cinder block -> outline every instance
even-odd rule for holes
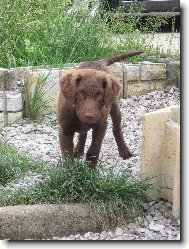
[[[124,68],[124,72],[126,79],[127,83],[129,81],[139,81],[140,79],[140,68],[139,64],[123,64]]]
[[[166,64],[162,63],[143,62],[141,64],[141,72],[140,79],[143,80],[153,80],[166,79]]]

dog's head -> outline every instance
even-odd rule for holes
[[[108,109],[118,96],[121,87],[117,80],[112,76],[104,72],[102,72],[92,69],[77,69],[74,71],[65,73],[65,74],[60,81],[61,90],[63,94],[70,106],[70,107],[75,108],[78,117],[82,122],[89,123],[95,123],[99,122],[102,116],[102,111],[104,107]]]

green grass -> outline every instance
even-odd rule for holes
[[[4,186],[8,183],[14,180],[18,179],[26,174],[29,170],[35,172],[40,172],[42,168],[45,169],[44,164],[41,162],[32,160],[29,156],[25,156],[24,154],[20,153],[19,153],[13,148],[3,141],[1,139],[0,142],[0,185]]]
[[[37,80],[36,84],[32,89],[31,82],[28,81],[26,85],[26,117],[32,120],[37,120],[41,117],[45,110],[46,111],[51,112],[50,104],[51,100],[44,100],[44,96],[47,91],[50,91],[50,89],[47,90],[46,87],[46,81],[50,74],[50,70],[49,72],[46,76],[44,75],[40,75]]]
[[[111,170],[108,171],[103,169],[103,165],[99,166],[99,171],[96,172],[90,169],[85,161],[79,159],[72,161],[60,161],[57,167],[52,167],[48,168],[48,173],[45,171],[46,179],[42,182],[40,182],[26,188],[18,188],[14,190],[6,188],[0,189],[0,206],[17,205],[25,204],[27,205],[31,204],[54,203],[86,203],[90,205],[93,211],[95,211],[103,223],[108,220],[112,222],[133,218],[140,213],[143,202],[148,200],[147,190],[153,186],[147,181],[135,180],[129,177],[127,171],[125,171],[120,174],[116,174]]]
[[[140,22],[140,17],[129,17],[125,20],[122,14],[122,10],[118,10],[114,16],[110,10],[105,12],[101,10],[94,16],[89,15],[91,10],[89,6],[81,1],[75,1],[77,9],[71,12],[72,0],[36,0],[38,1],[27,0],[4,1],[0,0],[0,67],[14,67],[31,65],[34,66],[48,66],[61,67],[66,63],[78,62],[92,60],[101,59],[111,55],[115,55],[124,51],[137,50],[143,50],[149,53],[150,51],[144,40],[142,40],[140,35],[142,31],[149,32],[156,32],[160,26],[162,22],[166,22],[167,18],[149,18],[148,22],[141,26],[141,30],[137,32],[137,26]],[[119,38],[119,43],[113,42],[113,38],[119,34],[122,34],[123,38]]]

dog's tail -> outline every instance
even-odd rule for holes
[[[130,57],[142,54],[144,52],[140,51],[135,51],[126,53],[116,56],[112,56],[102,60],[99,60],[99,63],[100,61],[103,65],[108,66],[115,63],[116,62],[118,62],[127,58]]]

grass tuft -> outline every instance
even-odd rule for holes
[[[42,168],[44,168],[44,164],[42,162],[38,162],[33,160],[29,157],[21,153],[18,153],[16,150],[6,143],[0,139],[0,185],[4,185],[4,186],[8,183],[16,179],[18,179],[24,175],[29,171],[33,171],[37,172],[41,171]]]
[[[0,206],[12,205],[29,204],[54,203],[88,203],[98,216],[104,225],[109,220],[109,226],[111,222],[118,222],[127,219],[133,218],[140,213],[143,202],[148,201],[147,190],[153,187],[151,183],[150,185],[147,181],[135,180],[129,177],[127,170],[119,174],[115,174],[112,170],[106,171],[101,164],[98,173],[90,169],[86,161],[80,159],[72,161],[69,160],[65,161],[60,160],[56,168],[49,168],[46,180],[45,180],[27,188],[28,189],[21,188],[14,191],[6,189],[0,191]]]
[[[45,101],[44,96],[47,90],[46,87],[46,81],[50,74],[50,70],[49,72],[46,76],[44,75],[40,75],[38,76],[36,84],[32,90],[31,87],[31,83],[28,81],[26,85],[26,95],[27,93],[26,99],[27,97],[26,102],[27,106],[26,107],[26,117],[32,120],[38,120],[44,111],[50,111],[50,101],[52,100],[46,100]],[[49,88],[48,91],[50,90]]]

